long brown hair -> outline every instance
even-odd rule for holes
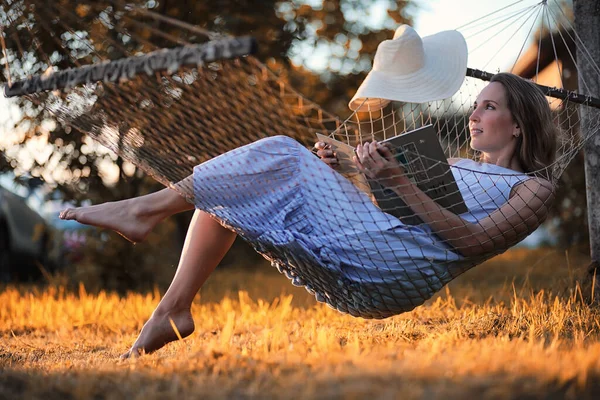
[[[521,134],[518,138],[516,152],[521,166],[526,173],[544,170],[544,174],[547,178],[550,172],[548,169],[555,160],[559,130],[553,120],[552,112],[547,99],[541,89],[532,82],[510,73],[498,73],[491,78],[490,82],[498,82],[504,87],[509,110],[514,120],[520,128]]]

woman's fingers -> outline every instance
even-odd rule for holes
[[[371,143],[369,142],[364,142],[366,143],[359,144],[357,147],[356,152],[359,159],[362,162],[368,161],[369,158],[371,158],[370,153]]]
[[[369,155],[377,162],[380,157],[380,156],[378,152],[378,143],[374,141],[369,145],[368,150]]]
[[[354,162],[357,167],[358,171],[362,173],[366,173],[366,170],[362,163],[360,161],[358,156],[354,156],[353,159]]]
[[[366,142],[363,144],[357,146],[357,154],[361,162],[367,166],[372,167],[382,167],[385,160],[381,156],[378,151],[378,148],[381,146],[375,141],[370,143]]]
[[[393,157],[393,156],[392,152],[388,146],[384,145],[380,145],[378,148],[379,152],[380,155],[384,158],[388,160],[392,159]]]
[[[363,168],[368,167],[370,166],[371,162],[369,155],[368,157],[369,142],[366,142],[362,144],[358,144],[356,150],[356,158]]]
[[[317,151],[317,155],[321,158],[320,159],[328,164],[333,165],[339,164],[339,161],[334,151],[332,150],[326,149],[328,150],[321,150]]]
[[[371,156],[370,151],[372,144],[368,142],[358,145],[356,149],[356,156],[354,157],[354,161],[357,166],[358,170],[373,179],[376,176],[378,167],[377,167],[375,162]]]
[[[317,155],[320,159],[331,167],[336,167],[339,165],[339,161],[335,152],[331,148],[331,146],[323,142],[315,143],[313,152]]]
[[[330,166],[337,166],[339,165],[339,161],[335,158],[322,158],[321,161],[322,161]]]
[[[333,150],[327,149],[321,149],[317,151],[317,155],[322,158],[329,157],[333,157],[335,156]]]
[[[332,149],[331,151],[331,146],[323,142],[316,142],[313,148],[313,152],[319,156],[321,158],[326,157],[330,157],[334,155]]]

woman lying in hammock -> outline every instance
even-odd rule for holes
[[[183,338],[195,330],[190,310],[194,296],[231,246],[236,236],[240,235],[291,279],[293,284],[305,286],[317,299],[343,312],[367,318],[384,318],[410,310],[421,304],[456,276],[488,257],[501,252],[524,238],[544,221],[553,198],[553,187],[550,182],[531,174],[550,166],[554,157],[556,130],[546,97],[534,84],[508,74],[497,74],[478,96],[470,117],[471,147],[481,153],[478,162],[466,159],[450,159],[451,169],[469,212],[457,215],[441,207],[409,180],[388,149],[375,142],[366,142],[356,148],[356,165],[367,175],[398,195],[423,223],[416,226],[408,225],[374,205],[369,197],[336,171],[336,157],[321,142],[316,145],[320,159],[293,139],[283,136],[271,137],[234,150],[195,167],[192,175],[174,188],[193,187],[193,193],[168,189],[134,199],[63,211],[61,218],[115,230],[133,242],[142,241],[158,222],[175,213],[195,209],[175,276],[168,290],[126,356],[155,351],[178,337],[170,324],[172,319]],[[420,103],[450,97],[458,90],[465,77],[467,50],[464,38],[457,31],[446,31],[421,39],[411,27],[404,25],[396,30],[393,40],[386,40],[379,45],[371,71],[350,103],[352,109],[358,103],[374,107],[386,99]]]
[[[190,310],[194,296],[231,246],[238,233],[289,276],[295,285],[303,285],[320,300],[341,311],[368,318],[383,318],[409,310],[421,304],[452,279],[490,254],[496,254],[523,239],[544,221],[553,198],[553,185],[548,181],[529,174],[550,165],[553,160],[556,131],[545,95],[533,84],[511,74],[497,74],[478,96],[469,119],[470,145],[481,154],[478,162],[467,159],[448,160],[470,212],[456,215],[441,207],[409,181],[388,150],[375,142],[365,142],[356,149],[356,163],[366,173],[397,193],[425,223],[418,226],[408,226],[377,208],[366,195],[335,171],[336,158],[322,143],[317,143],[319,159],[295,140],[282,136],[267,138],[237,149],[197,166],[193,174],[194,200],[192,204],[174,190],[168,189],[134,199],[62,211],[61,218],[114,230],[133,242],[142,242],[155,225],[170,215],[195,208],[176,274],[168,290],[126,356],[155,351],[177,337],[170,323],[171,318],[184,338],[193,332],[194,324]]]

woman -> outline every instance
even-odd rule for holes
[[[365,173],[395,191],[424,222],[420,227],[408,226],[374,206],[366,196],[333,169],[337,163],[335,156],[323,143],[317,143],[319,159],[292,139],[281,137],[267,138],[232,151],[196,167],[193,175],[194,205],[173,190],[167,189],[138,198],[63,211],[59,217],[117,231],[132,242],[141,242],[157,223],[172,214],[196,208],[185,242],[176,274],[168,290],[125,357],[154,351],[177,338],[170,321],[174,322],[183,338],[195,330],[190,310],[194,296],[231,246],[238,233],[289,275],[295,284],[306,286],[317,298],[342,311],[365,317],[382,318],[412,309],[423,302],[456,276],[473,265],[476,259],[500,252],[527,236],[543,222],[553,198],[553,187],[550,181],[527,174],[547,168],[554,159],[556,131],[546,97],[535,85],[512,74],[497,74],[479,95],[470,116],[471,147],[480,153],[479,163],[465,158],[448,160],[470,212],[458,216],[439,206],[407,179],[387,148],[375,142],[358,145],[355,163]]]

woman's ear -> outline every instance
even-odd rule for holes
[[[521,131],[519,126],[517,125],[515,125],[515,129],[513,133],[514,137],[517,138],[521,135]]]

